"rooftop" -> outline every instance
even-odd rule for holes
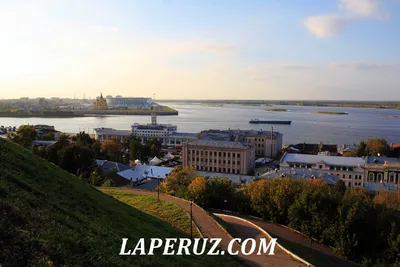
[[[256,177],[252,176],[236,174],[221,173],[202,171],[197,171],[198,174],[205,177],[207,179],[211,179],[217,177],[226,177],[234,183],[239,183],[243,182],[244,183],[253,181],[255,178]]]
[[[162,179],[165,179],[172,169],[171,167],[163,167],[157,166],[143,165],[139,164],[132,168],[119,172],[118,174],[126,179],[134,181],[138,180],[140,181],[147,178],[156,178],[158,177]]]
[[[317,164],[321,162],[323,162],[327,165],[338,166],[362,166],[366,163],[364,158],[352,157],[331,156],[321,155],[296,154],[289,153],[285,153],[281,160],[281,163],[285,162],[290,163]]]
[[[241,143],[241,142],[230,141],[220,140],[206,140],[201,139],[197,140],[187,143],[187,145],[201,146],[208,147],[224,148],[237,149],[246,149],[250,147],[250,145]]]
[[[96,162],[97,166],[102,168],[104,172],[107,172],[113,169],[116,169],[118,172],[126,170],[131,168],[130,166],[121,164],[121,163],[111,161],[103,160],[96,160]]]
[[[305,179],[322,178],[327,184],[331,185],[335,184],[338,180],[339,179],[336,175],[324,173],[309,171],[305,170],[297,171],[293,171],[273,170],[275,171],[267,172],[260,176],[260,179],[273,179],[285,177],[288,177],[296,179]]]
[[[175,132],[170,136],[174,137],[172,136],[187,137],[193,137],[193,138],[197,137],[197,134],[195,133],[191,133],[179,132]]]
[[[97,133],[99,133],[109,135],[113,134],[118,135],[124,135],[128,136],[132,134],[132,131],[128,130],[118,130],[111,128],[96,128],[93,130]]]
[[[392,163],[400,163],[400,158],[396,158],[382,157],[377,157],[369,156],[368,158],[367,156],[366,164],[384,164],[385,162]]]

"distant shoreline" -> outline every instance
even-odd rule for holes
[[[154,113],[158,116],[175,116],[179,114],[176,110],[171,109],[167,111],[136,110],[83,110],[65,111],[43,112],[35,112],[31,113],[25,112],[0,112],[0,117],[19,118],[64,118],[85,117],[89,117],[119,115],[128,115],[145,116],[149,116]]]
[[[268,106],[275,105],[279,105],[286,106],[284,105],[297,106],[332,107],[342,107],[365,108],[388,109],[400,110],[400,101],[318,101],[298,100],[300,101],[292,100],[157,100],[157,102],[169,103],[198,104],[236,104],[246,106],[250,106],[263,105]]]

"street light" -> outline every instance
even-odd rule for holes
[[[192,209],[193,203],[191,199],[190,204],[190,237],[192,241],[193,239],[193,216]]]
[[[160,201],[160,177],[159,175],[157,181],[158,179],[158,201]]]

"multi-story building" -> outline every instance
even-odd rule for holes
[[[316,155],[294,154],[286,153],[282,158],[280,164],[280,169],[284,171],[317,171],[320,173],[332,174],[343,180],[348,187],[355,187],[353,186],[364,187],[371,191],[381,190],[400,190],[400,159],[396,158],[378,157],[350,157],[332,156]]]
[[[284,171],[302,171],[306,170],[335,175],[344,181],[347,187],[360,186],[360,187],[364,186],[365,171],[364,170],[365,159],[363,158],[319,155],[297,154],[285,153],[280,162],[280,169]]]
[[[177,126],[169,124],[157,124],[156,115],[152,115],[152,124],[140,124],[136,123],[131,126],[131,130],[118,130],[110,128],[95,128],[95,137],[102,142],[109,140],[118,139],[122,141],[127,137],[133,134],[140,139],[143,144],[151,138],[156,138],[160,140],[164,146],[171,146],[180,147],[184,143],[197,139],[196,134],[188,133],[183,133],[177,132]]]
[[[124,97],[118,96],[114,98],[110,96],[107,96],[106,100],[108,105],[108,107],[115,108],[121,107],[140,108],[150,108],[152,105],[152,99],[150,98],[129,97]]]
[[[386,183],[399,185],[400,179],[400,159],[396,158],[368,157],[366,160],[365,169],[368,182]]]
[[[241,142],[245,142],[254,145],[256,157],[268,157],[273,158],[277,157],[282,150],[283,139],[283,135],[278,132],[271,131],[243,130],[209,130],[203,131],[199,133],[199,138],[203,139],[226,140]]]
[[[255,147],[251,144],[236,141],[218,140],[199,140],[201,139],[183,144],[182,155],[182,163],[184,167],[190,165],[196,168],[196,170],[213,172],[237,174],[248,174],[255,168]]]

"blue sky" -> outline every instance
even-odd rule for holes
[[[3,39],[0,44],[0,90],[2,99],[26,96],[97,96],[102,92],[106,95],[151,96],[162,99],[293,99],[376,100],[400,100],[400,52],[400,0],[303,0],[299,1],[279,0],[115,0],[89,0],[83,1],[41,0],[35,1],[0,1],[0,30]]]

